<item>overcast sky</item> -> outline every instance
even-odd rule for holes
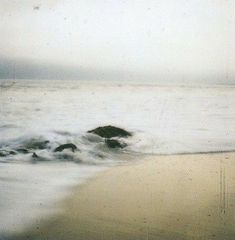
[[[57,65],[66,68],[81,69],[95,73],[101,71],[105,79],[105,71],[110,79],[118,73],[132,73],[132,77],[144,76],[152,80],[169,82],[174,81],[195,81],[209,83],[235,83],[235,0],[124,0],[17,0],[0,0],[0,28],[1,32],[0,41],[0,74],[2,78],[7,76],[5,69],[9,72],[13,71],[12,65],[4,63],[10,61],[15,63],[24,62],[23,66],[33,64],[43,66]],[[29,66],[26,71],[30,71]],[[25,71],[21,69],[21,73]]]

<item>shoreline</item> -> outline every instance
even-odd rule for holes
[[[207,89],[214,88],[218,88],[223,89],[223,88],[227,89],[231,88],[235,88],[235,84],[224,84],[220,83],[214,84],[192,84],[182,83],[178,84],[170,83],[172,84],[160,83],[156,83],[152,81],[146,82],[144,82],[140,80],[135,81],[129,80],[131,81],[125,81],[125,85],[126,84],[130,86],[139,87],[148,86],[162,88],[183,88],[187,89],[196,88],[200,89],[203,88]],[[104,80],[102,81],[93,79],[87,80],[80,80],[76,83],[77,79],[72,79],[68,80],[67,78],[66,82],[75,83],[78,85],[80,84],[85,85],[83,84],[90,85],[95,83],[99,83],[100,86],[109,86],[113,85],[118,86],[123,85],[123,83],[120,83],[119,80],[114,80],[110,81]],[[57,83],[64,83],[65,81],[66,80],[59,79],[55,79],[51,80],[50,78],[46,79],[46,78],[39,79],[23,78],[19,79],[5,78],[7,79],[4,78],[0,79],[0,83],[3,82],[3,83],[11,81],[13,84],[21,82],[24,83],[24,82],[29,83],[40,81],[42,81],[46,82],[51,81]],[[0,84],[0,88],[2,87]]]
[[[235,206],[235,179],[234,175],[235,169],[235,152],[220,153],[188,154],[160,156],[149,156],[139,160],[108,169],[74,189],[69,197],[64,201],[58,204],[62,210],[61,213],[39,223],[22,233],[12,237],[11,239],[64,239],[99,240],[112,239],[116,240],[167,239],[235,239],[235,222],[234,218]]]

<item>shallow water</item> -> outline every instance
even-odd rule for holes
[[[49,149],[53,149],[60,144],[72,142],[78,146],[81,151],[74,154],[67,152],[58,154],[47,150],[37,150],[36,152],[41,158],[35,162],[29,154],[19,154],[0,158],[0,233],[12,231],[32,221],[37,216],[53,211],[53,200],[63,197],[66,193],[70,186],[82,182],[96,172],[108,166],[121,162],[123,152],[112,152],[105,148],[102,141],[86,133],[90,129],[109,124],[125,128],[133,133],[133,137],[126,140],[128,146],[123,153],[164,154],[221,151],[235,150],[235,88],[215,87],[206,88],[196,87],[178,87],[129,84],[124,85],[113,83],[108,84],[76,82],[72,81],[21,81],[12,84],[8,81],[0,81],[0,147],[6,150],[23,147],[32,140],[50,140]]]

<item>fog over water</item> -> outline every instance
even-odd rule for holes
[[[193,0],[189,1],[183,0],[175,1],[171,0],[147,1],[109,1],[73,0],[69,1],[55,0],[44,1],[34,0],[13,1],[1,0],[0,5],[0,27],[1,31],[0,48],[0,78],[55,79],[74,79],[78,80],[85,79],[112,80],[153,81],[157,83],[210,84],[234,84],[235,54],[235,31],[234,27],[235,21],[235,2],[231,0],[221,1],[209,0],[205,1]]]

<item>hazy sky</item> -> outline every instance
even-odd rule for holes
[[[235,0],[131,0],[127,1],[115,0],[9,0],[0,0],[0,7],[0,64],[3,64],[1,71],[5,70],[4,59],[12,61],[23,61],[27,64],[51,64],[79,69],[83,68],[89,71],[126,72],[133,73],[135,77],[142,75],[150,76],[154,79],[164,81],[182,81],[180,80],[222,83],[235,83]],[[9,67],[8,71],[13,70]]]

